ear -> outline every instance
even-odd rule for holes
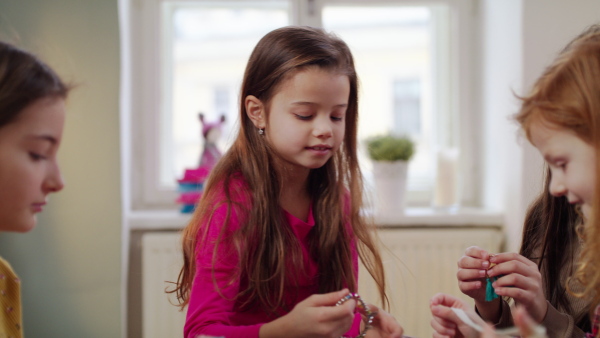
[[[261,100],[252,95],[248,95],[245,99],[245,103],[246,113],[255,126],[256,128],[260,129],[265,128],[266,123],[265,118],[265,113],[264,106]]]

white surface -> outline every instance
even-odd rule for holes
[[[440,209],[428,208],[406,208],[404,212],[393,215],[389,215],[381,216],[375,215],[373,219],[375,224],[379,226],[390,227],[424,226],[454,226],[458,227],[471,226],[479,226],[502,227],[504,221],[504,217],[503,213],[493,210],[474,208]],[[178,211],[174,210],[163,210],[159,211],[154,211],[132,212],[129,216],[130,230],[179,230],[185,227],[191,219],[191,214],[182,214]],[[374,216],[367,212],[367,216]]]

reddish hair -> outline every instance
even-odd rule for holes
[[[600,25],[593,25],[570,42],[536,82],[530,94],[522,99],[522,107],[516,118],[530,138],[533,124],[541,123],[551,128],[565,129],[571,131],[584,141],[594,147],[596,154],[596,175],[600,167],[600,157],[597,152],[600,147]],[[573,278],[585,285],[585,290],[578,296],[592,297],[592,304],[600,304],[600,178],[596,176],[595,183],[591,215],[585,222],[581,233],[584,243],[578,266]]]

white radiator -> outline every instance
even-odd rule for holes
[[[475,245],[495,253],[500,250],[503,235],[499,228],[474,228],[426,229],[397,228],[380,230],[379,237],[388,250],[382,249],[382,253],[386,275],[388,294],[391,306],[391,312],[403,327],[406,335],[418,337],[431,337],[433,332],[430,325],[431,317],[429,306],[429,299],[438,292],[448,293],[462,298],[472,304],[472,300],[462,294],[458,288],[456,276],[458,259],[463,255],[465,249],[470,246]],[[359,275],[359,293],[365,301],[378,304],[378,294],[374,283],[367,271],[361,268]]]
[[[403,326],[407,335],[418,337],[431,337],[429,300],[437,291],[461,296],[456,280],[457,262],[468,246],[477,245],[493,252],[499,252],[502,241],[502,232],[497,228],[475,228],[427,229],[395,228],[379,230],[381,241],[390,250],[382,250],[388,285],[388,294],[392,307],[391,312]],[[142,240],[143,288],[143,338],[181,337],[185,318],[185,312],[181,312],[169,302],[169,298],[174,299],[171,295],[167,296],[164,291],[168,284],[164,281],[175,281],[182,264],[179,233],[152,233],[144,235]],[[359,284],[359,292],[364,301],[377,303],[376,289],[367,272],[361,269]],[[466,301],[470,298],[463,296]]]
[[[144,233],[142,240],[142,330],[144,338],[182,337],[185,318],[185,311],[181,312],[178,307],[174,306],[176,298],[173,294],[166,294],[165,289],[174,287],[166,281],[176,281],[183,262],[181,250],[180,233],[169,232],[159,233]]]

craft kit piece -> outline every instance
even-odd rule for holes
[[[364,328],[362,332],[354,338],[362,338],[366,337],[367,330],[371,328],[371,325],[377,313],[370,310],[368,306],[357,293],[350,293],[344,297],[337,302],[335,306],[340,306],[350,299],[354,299],[357,303],[356,308],[363,317],[364,324]],[[340,338],[350,338],[352,337],[343,336]]]
[[[488,276],[486,271],[486,294],[485,301],[489,302],[499,297],[496,293],[494,289],[492,284],[499,278],[499,276],[491,277]],[[496,264],[490,262],[490,266],[487,270],[488,270],[495,266]]]

